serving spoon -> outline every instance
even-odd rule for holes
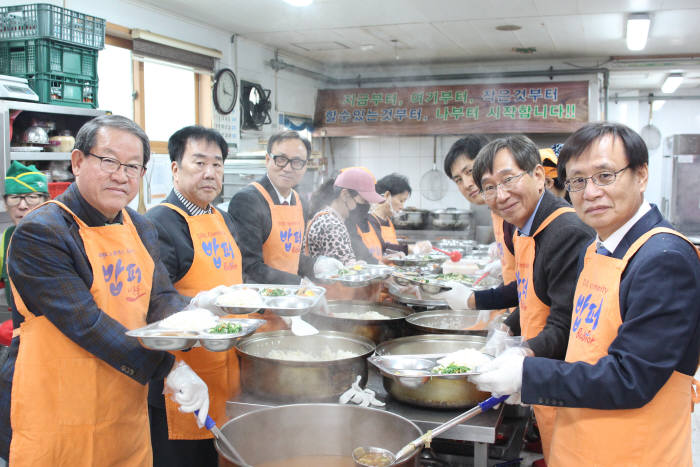
[[[442,253],[448,256],[452,262],[457,262],[461,260],[462,256],[462,254],[458,251],[453,251],[449,252],[435,247],[433,246],[432,248],[437,251]]]

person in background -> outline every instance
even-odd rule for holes
[[[562,146],[561,144],[556,144],[549,148],[544,148],[539,150],[541,159],[545,174],[545,188],[549,190],[557,196],[566,199],[570,204],[570,199],[568,193],[565,188],[564,183],[558,176],[557,172],[558,154]]]
[[[334,272],[343,265],[335,259],[324,257],[311,257],[302,253],[302,244],[304,233],[304,215],[300,198],[293,188],[302,180],[312,145],[295,131],[284,131],[271,136],[268,141],[266,159],[267,173],[259,180],[247,186],[233,196],[227,208],[239,234],[238,242],[243,258],[243,271],[247,282],[269,284],[299,284],[303,276],[310,277],[318,273]]]
[[[345,224],[349,234],[354,254],[357,260],[372,264],[376,264],[380,262],[382,258],[382,250],[380,234],[371,227],[369,220],[369,214],[370,204],[360,204],[351,212],[345,220]],[[348,167],[340,170],[341,173],[351,169],[359,169],[365,171],[370,177],[373,184],[376,184],[376,178],[372,172],[366,167]]]
[[[188,126],[177,131],[169,138],[168,145],[173,177],[173,190],[161,204],[150,209],[146,215],[156,226],[162,260],[177,291],[186,297],[194,297],[217,286],[242,283],[242,264],[235,226],[227,213],[222,213],[211,204],[222,190],[224,162],[229,149],[222,136],[214,130],[198,126]],[[218,466],[218,456],[214,446],[212,432],[197,426],[195,418],[190,414],[179,412],[175,403],[163,395],[163,381],[153,381],[149,389],[149,414],[155,467]],[[219,427],[227,420],[225,412],[226,401],[239,390],[240,376],[237,356],[234,349],[215,353],[199,347],[185,351],[172,351],[176,358],[184,360],[200,376],[210,389],[210,414]]]
[[[2,233],[0,256],[0,273],[5,289],[6,302],[11,309],[12,303],[12,296],[7,273],[7,267],[5,259],[12,234],[20,220],[34,208],[49,199],[47,177],[33,165],[26,166],[17,161],[12,161],[5,178],[5,187],[4,202],[13,224]],[[0,345],[10,346],[12,332],[12,320],[0,324]]]
[[[13,233],[7,257],[8,273],[14,296],[13,317],[15,331],[8,358],[0,370],[0,455],[13,466],[106,465],[150,466],[152,461],[147,404],[147,382],[166,378],[166,385],[184,412],[199,411],[198,419],[203,423],[208,413],[208,390],[206,384],[183,362],[177,362],[169,352],[149,350],[124,332],[164,318],[188,305],[175,290],[160,259],[157,232],[150,222],[126,206],[136,195],[150,155],[150,144],[143,130],[126,117],[107,115],[90,120],[79,130],[71,157],[75,181],[62,195],[27,214]]]
[[[594,237],[594,231],[580,220],[568,203],[544,189],[544,172],[537,147],[525,136],[517,135],[496,139],[482,148],[473,166],[473,176],[488,206],[505,220],[519,228],[514,240],[516,281],[496,288],[473,292],[466,286],[456,283],[451,290],[440,294],[452,308],[483,309],[498,309],[519,306],[505,321],[501,332],[492,335],[486,345],[498,353],[507,334],[520,335],[525,339],[529,353],[547,358],[564,359],[571,318],[578,254]],[[535,405],[534,410],[541,437],[544,457],[547,462],[555,414],[554,407]]]
[[[473,379],[481,389],[499,394],[517,394],[510,400],[558,407],[548,465],[556,466],[626,465],[647,466],[692,466],[691,400],[697,401],[697,381],[692,388],[700,354],[700,262],[698,250],[663,218],[657,207],[645,201],[644,194],[648,181],[648,152],[641,136],[622,124],[602,122],[585,125],[568,138],[560,154],[558,174],[565,182],[578,216],[596,230],[597,238],[580,254],[576,289],[572,301],[574,309],[565,361],[536,357],[525,357],[520,350],[507,351],[486,367],[481,376]]]

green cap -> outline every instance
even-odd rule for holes
[[[35,192],[48,193],[47,177],[33,165],[26,166],[16,160],[12,162],[6,174],[5,187],[5,194],[21,194]]]

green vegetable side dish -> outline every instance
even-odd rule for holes
[[[445,274],[440,274],[436,277],[440,280],[445,281],[455,281],[470,285],[475,281],[472,277],[459,273],[447,273]]]
[[[279,288],[265,288],[260,291],[261,295],[266,296],[283,296],[287,295],[287,291],[283,289]]]
[[[242,331],[242,325],[237,323],[224,322],[217,325],[209,330],[208,332],[214,334],[233,334],[238,333]]]
[[[441,365],[433,368],[431,371],[432,373],[441,374],[450,374],[467,373],[471,371],[470,367],[457,365],[453,363],[448,364],[450,365],[445,366]]]

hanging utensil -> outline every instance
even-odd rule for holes
[[[429,431],[420,437],[412,441],[405,446],[394,455],[391,451],[382,448],[361,446],[353,449],[352,456],[356,466],[365,467],[389,466],[397,463],[404,457],[408,455],[433,438],[462,422],[468,420],[481,413],[489,410],[500,403],[504,401],[510,396],[507,395],[498,397],[491,397],[479,403],[473,408],[459,415]],[[370,458],[372,463],[365,462],[363,458]]]
[[[420,189],[422,196],[429,200],[434,201],[442,199],[446,194],[447,190],[447,186],[445,182],[445,177],[437,168],[436,160],[437,154],[437,137],[434,137],[433,152],[433,168],[422,175],[420,182]]]
[[[252,467],[251,465],[246,463],[241,456],[226,437],[217,426],[214,420],[208,415],[206,417],[205,426],[225,448],[228,452],[234,459],[237,463],[243,467]],[[199,412],[198,410],[195,410],[194,415],[197,416]]]
[[[462,256],[460,252],[458,251],[447,251],[437,248],[433,246],[432,249],[442,253],[448,256],[452,262],[457,262],[461,260]]]
[[[657,149],[660,145],[661,139],[661,133],[659,129],[652,124],[653,108],[653,100],[649,98],[649,113],[648,124],[641,128],[640,135],[649,149],[653,150]]]

